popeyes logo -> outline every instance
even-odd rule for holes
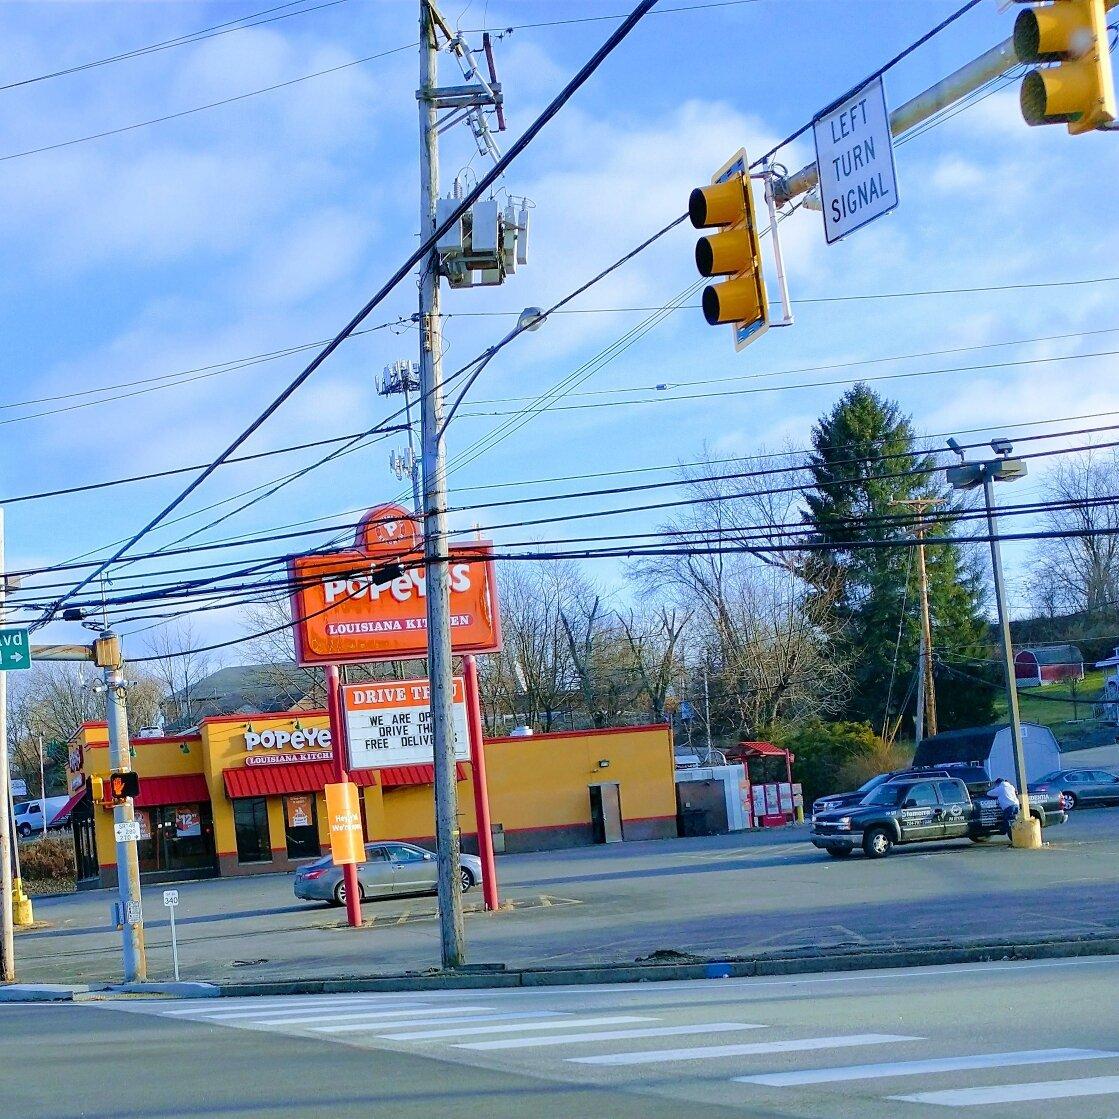
[[[291,603],[297,662],[303,665],[407,659],[427,656],[427,601],[426,572],[417,522],[405,509],[391,504],[370,510],[359,524],[353,550],[290,558],[288,567],[292,585]],[[450,546],[450,622],[452,649],[457,653],[497,652],[501,646],[500,625],[491,570],[491,546],[483,540]]]
[[[330,730],[326,728],[302,728],[297,726],[295,730],[269,729],[258,732],[248,729],[245,733],[245,748],[249,753],[245,765],[260,766],[316,761],[327,761],[332,759],[332,740]]]

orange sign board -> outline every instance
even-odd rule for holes
[[[297,661],[301,665],[407,659],[427,656],[426,573],[415,519],[399,506],[383,506],[370,510],[359,525],[353,550],[290,558],[289,571],[292,584],[291,604]],[[452,650],[457,653],[498,652],[502,643],[488,542],[474,541],[450,547],[450,614]],[[384,579],[383,569],[391,562],[402,569],[393,578]]]
[[[324,788],[329,825],[332,858],[335,865],[358,864],[364,862],[364,847],[358,789],[352,782],[326,784]]]

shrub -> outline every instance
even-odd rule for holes
[[[806,808],[819,796],[847,790],[848,786],[843,783],[844,768],[859,758],[869,756],[884,748],[884,743],[868,724],[853,722],[825,722],[821,720],[812,720],[804,723],[771,729],[770,740],[783,748],[790,749],[794,756],[793,779],[802,783]]]
[[[68,834],[60,835],[50,835],[22,843],[19,850],[21,875],[24,880],[46,882],[60,880],[73,880],[76,875],[73,838]]]
[[[871,778],[879,774],[904,768],[912,764],[913,750],[910,745],[889,744],[880,739],[876,739],[875,743],[849,759],[840,767],[839,780],[844,790],[854,790]]]

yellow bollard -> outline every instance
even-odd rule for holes
[[[30,897],[23,891],[21,878],[13,878],[12,883],[13,921],[16,926],[25,927],[34,924],[32,903]]]
[[[1042,845],[1041,823],[1032,815],[1027,817],[1020,814],[1014,821],[1010,829],[1010,835],[1012,846],[1023,849],[1041,849]]]

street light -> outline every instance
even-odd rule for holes
[[[994,585],[1016,775],[1020,799],[1020,813],[1011,828],[1011,840],[1014,847],[1037,849],[1041,847],[1041,824],[1030,815],[1028,788],[1011,641],[993,489],[993,483],[1017,480],[1027,474],[1025,460],[1012,458],[1013,445],[1007,438],[995,438],[990,444],[997,457],[987,461],[967,462],[964,450],[955,439],[948,439],[948,445],[959,457],[959,463],[946,468],[947,482],[956,490],[969,490],[983,485],[991,552]]]
[[[478,360],[476,367],[469,376],[465,385],[451,406],[438,430],[438,438],[442,438],[452,419],[468,392],[492,358],[507,344],[522,333],[536,331],[547,319],[547,313],[537,306],[527,307],[520,313],[516,326],[505,337],[485,351]]]

